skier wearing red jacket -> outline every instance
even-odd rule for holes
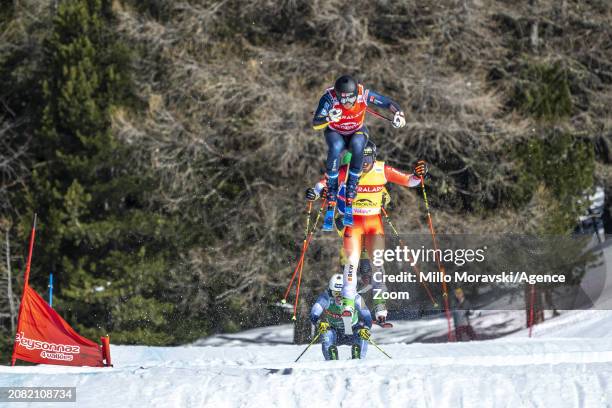
[[[352,153],[350,165],[347,170],[348,174],[346,181],[344,224],[348,226],[353,224],[352,203],[356,196],[356,189],[363,165],[363,151],[368,139],[368,131],[364,123],[367,107],[370,105],[390,110],[394,115],[392,122],[393,126],[397,128],[404,127],[406,123],[404,114],[399,105],[391,99],[363,86],[348,75],[343,75],[335,81],[334,87],[328,88],[320,99],[312,123],[314,130],[324,129],[328,152],[326,163],[326,176],[328,180],[328,209],[325,215],[323,229],[330,232],[333,228],[333,222],[339,184],[338,172],[341,152],[346,149]]]

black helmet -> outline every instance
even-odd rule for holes
[[[364,148],[363,154],[364,156],[364,162],[363,160],[364,165],[373,163],[376,161],[377,149],[375,144],[370,140],[369,139]]]
[[[337,79],[334,85],[334,89],[336,94],[336,98],[342,103],[354,103],[356,99],[358,92],[358,84],[351,76],[347,75],[343,75]]]
[[[363,151],[364,157],[367,156],[372,156],[374,161],[375,159],[376,161],[377,150],[376,145],[370,140],[368,140],[365,146]]]

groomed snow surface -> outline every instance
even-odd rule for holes
[[[393,358],[389,359],[373,347],[369,348],[366,359],[351,362],[349,346],[339,347],[340,361],[323,361],[319,343],[312,347],[298,363],[292,363],[305,347],[292,345],[292,325],[286,325],[256,329],[232,335],[217,335],[183,347],[110,346],[114,368],[82,368],[55,366],[0,366],[0,386],[57,386],[77,388],[77,403],[12,403],[19,407],[158,407],[369,407],[612,407],[612,267],[612,246],[605,250],[607,268],[604,280],[585,279],[583,284],[604,290],[596,304],[598,310],[568,311],[535,327],[530,339],[524,325],[524,311],[484,311],[472,323],[482,339],[504,334],[496,339],[459,343],[440,343],[446,337],[446,320],[442,318],[396,322],[393,329],[374,328],[373,337]]]
[[[358,407],[604,407],[612,405],[612,311],[570,311],[537,327],[530,339],[524,329],[501,339],[461,343],[399,343],[398,336],[410,336],[409,326],[420,326],[423,331],[434,331],[445,327],[444,319],[422,322],[402,322],[393,329],[374,328],[374,336],[394,359],[390,360],[371,346],[364,361],[350,361],[348,346],[340,347],[340,361],[323,362],[319,345],[313,346],[298,363],[292,363],[304,347],[282,344],[292,331],[289,325],[254,330],[235,335],[233,340],[214,338],[208,342],[222,345],[170,347],[112,346],[114,368],[78,368],[54,366],[0,367],[0,386],[77,386],[77,403],[15,403],[10,406],[141,407]]]

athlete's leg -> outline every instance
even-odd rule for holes
[[[335,329],[330,329],[321,335],[321,342],[323,355],[326,360],[330,360],[329,347],[333,345],[336,345],[337,341],[337,335]]]
[[[342,291],[343,298],[354,300],[357,292],[357,273],[362,245],[363,225],[362,216],[355,216],[353,227],[345,227],[343,243],[346,259],[346,263],[344,269],[344,285]]]
[[[387,314],[386,302],[382,295],[387,292],[387,287],[385,281],[385,271],[383,265],[376,266],[371,262],[372,270],[373,306],[373,311],[376,319],[380,322],[385,322]],[[376,215],[366,216],[365,229],[365,244],[370,260],[373,260],[375,251],[384,251],[385,247],[385,238],[381,215]]]
[[[328,178],[328,192],[330,197],[335,201],[338,189],[338,175],[341,152],[347,147],[343,136],[336,132],[327,128],[325,131],[325,136],[328,147],[328,153],[326,163],[326,171]]]
[[[349,144],[349,150],[351,153],[351,160],[349,170],[354,173],[361,173],[363,165],[363,155],[364,149],[368,139],[368,130],[364,125],[361,129],[354,133],[350,139]]]
[[[367,141],[367,129],[363,128],[352,135],[349,142],[349,149],[352,155],[347,179],[346,182],[346,198],[350,201],[355,198],[357,188],[363,165],[363,153],[365,145]]]
[[[355,346],[359,347],[359,352],[360,356],[359,357],[360,359],[364,359],[366,357],[368,345],[368,342],[360,337],[357,331],[353,335],[352,343],[354,348]]]
[[[366,249],[370,260],[370,265],[372,269],[372,287],[375,289],[380,289],[386,292],[387,289],[383,279],[385,272],[383,265],[377,266],[371,261],[374,259],[374,252],[377,250],[384,251],[385,247],[385,239],[381,216],[377,215],[365,216],[366,219],[364,232]]]

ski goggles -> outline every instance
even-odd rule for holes
[[[357,95],[353,94],[342,94],[341,96],[340,94],[339,100],[341,104],[351,104],[355,103],[356,99],[357,99]]]
[[[374,156],[370,155],[364,155],[363,162],[363,164],[372,164],[374,161]]]

